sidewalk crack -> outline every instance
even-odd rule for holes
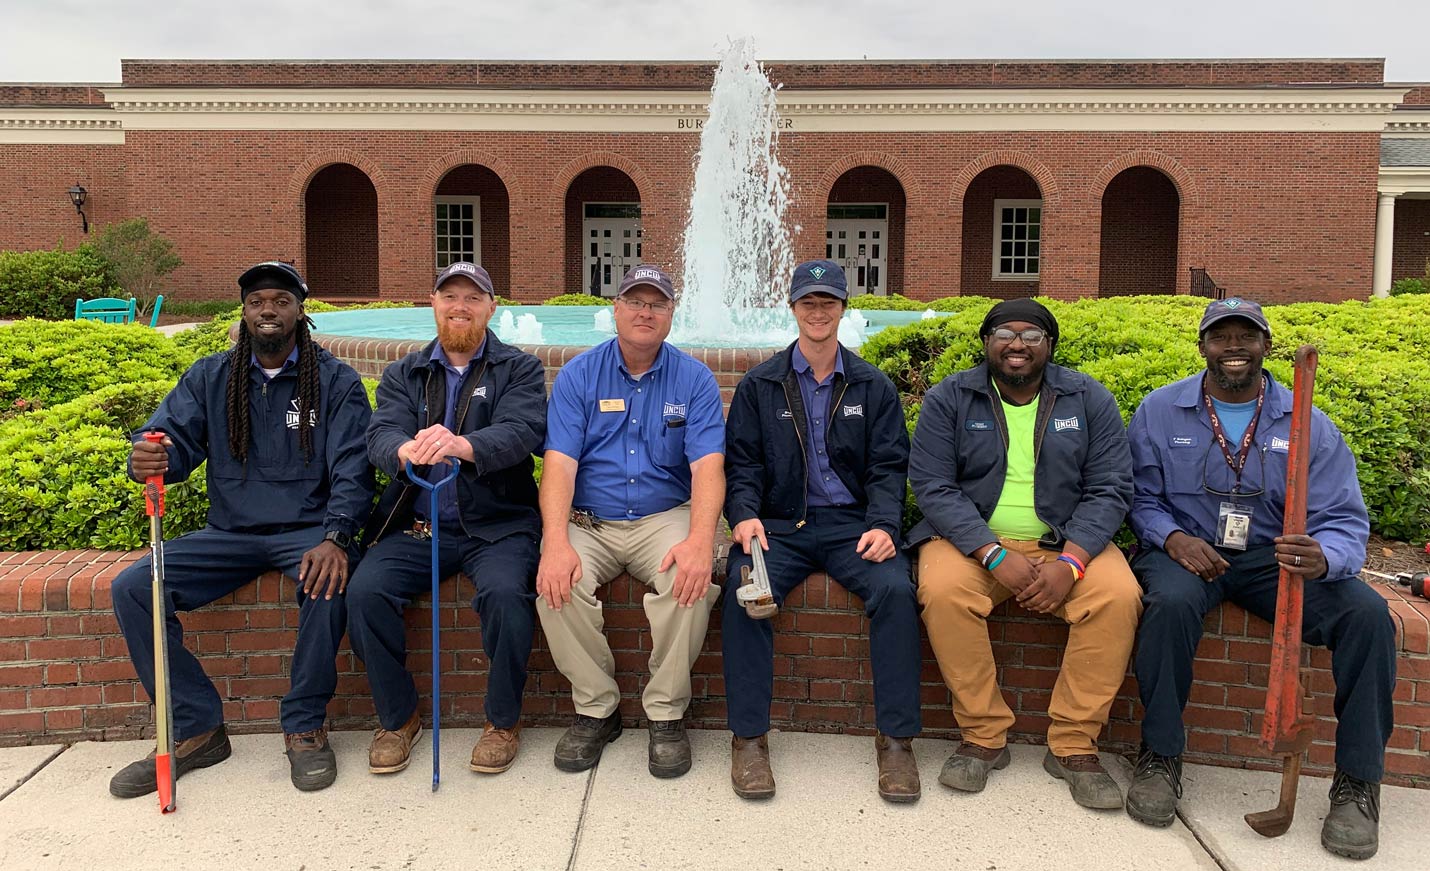
[[[70,747],[68,744],[61,744],[46,758],[12,786],[0,793],[0,802],[8,797],[24,785]]]

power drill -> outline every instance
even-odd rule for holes
[[[1393,575],[1369,570],[1363,570],[1363,574],[1368,574],[1399,585],[1409,588],[1413,595],[1430,600],[1430,573],[1424,572],[1400,572]]]

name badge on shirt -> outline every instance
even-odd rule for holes
[[[1217,528],[1216,546],[1228,549],[1243,551],[1248,547],[1253,511],[1253,506],[1230,502],[1221,502],[1219,508]]]
[[[618,399],[603,399],[599,400],[599,408],[600,412],[624,412],[626,408],[624,399],[616,398]]]

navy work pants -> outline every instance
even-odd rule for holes
[[[179,742],[214,729],[223,722],[222,700],[197,659],[183,645],[183,627],[174,612],[193,611],[252,582],[261,574],[274,568],[296,580],[303,554],[322,543],[325,529],[317,525],[293,531],[263,535],[229,532],[207,527],[165,543],[164,589],[174,736]],[[327,705],[336,689],[337,675],[335,660],[346,622],[344,597],[310,599],[298,587],[299,627],[291,665],[291,686],[280,707],[280,721],[285,734],[313,731],[324,726]],[[151,557],[147,555],[121,572],[111,586],[114,610],[139,679],[150,696],[154,697]]]
[[[1279,572],[1272,545],[1242,551],[1220,550],[1231,569],[1210,583],[1183,568],[1160,549],[1142,550],[1130,564],[1145,592],[1134,665],[1145,712],[1142,728],[1143,741],[1158,755],[1177,756],[1186,746],[1182,715],[1193,681],[1193,660],[1202,634],[1204,614],[1228,600],[1269,622],[1274,620]],[[1356,778],[1377,783],[1383,774],[1384,750],[1393,728],[1392,694],[1395,686],[1395,628],[1383,598],[1358,578],[1328,583],[1312,581],[1304,583],[1302,638],[1306,644],[1331,648],[1332,672],[1335,683],[1334,712],[1337,718],[1336,766]]]
[[[870,622],[870,642],[877,729],[889,737],[913,737],[921,731],[920,687],[920,628],[915,591],[908,560],[902,550],[880,564],[864,560],[855,550],[859,538],[868,530],[864,509],[852,507],[809,508],[805,525],[792,533],[768,536],[770,547],[764,558],[775,600],[779,604],[814,571],[825,571],[847,590],[862,599]],[[751,558],[736,544],[730,550],[722,627],[723,661],[729,726],[736,737],[753,738],[769,731],[773,683],[773,628],[769,620],[752,620],[736,599],[741,567],[753,564]]]
[[[518,533],[490,542],[466,536],[459,527],[444,525],[439,531],[439,573],[443,578],[462,570],[477,588],[472,605],[480,617],[483,646],[489,665],[485,713],[492,726],[505,729],[515,726],[519,719],[535,625],[534,581],[540,553],[535,535]],[[351,647],[364,662],[380,725],[391,732],[403,726],[417,708],[417,690],[406,665],[406,645],[403,609],[414,598],[431,590],[431,540],[404,533],[386,536],[369,550],[347,588]]]

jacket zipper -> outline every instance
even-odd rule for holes
[[[801,518],[795,525],[796,530],[800,529],[807,523],[807,501],[809,478],[808,460],[804,440],[793,412],[796,406],[790,394],[790,388],[787,382],[782,381],[781,385],[786,397],[787,403],[791,409],[791,423],[795,430],[804,469],[804,485],[803,494],[804,504]],[[802,412],[802,405],[799,406]]]

